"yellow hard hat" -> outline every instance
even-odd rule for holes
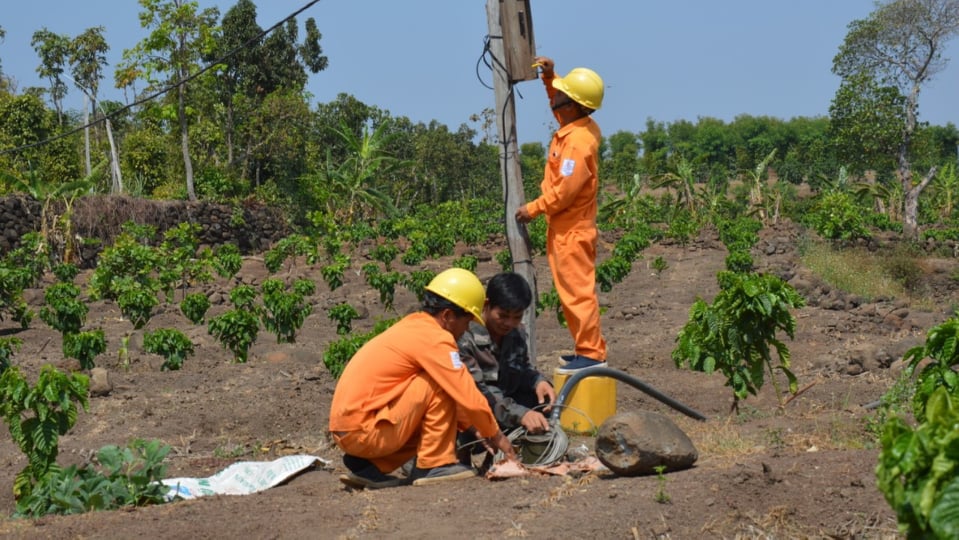
[[[586,68],[574,68],[564,77],[553,78],[552,86],[566,94],[574,101],[588,108],[596,110],[601,107],[604,94],[604,84],[602,78],[593,70]]]
[[[436,275],[425,288],[460,307],[472,315],[479,324],[485,324],[482,318],[482,310],[485,303],[485,290],[479,279],[470,271],[460,268],[451,268]]]

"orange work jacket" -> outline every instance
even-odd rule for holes
[[[409,315],[366,343],[347,364],[337,384],[332,401],[329,427],[330,431],[352,431],[358,429],[363,419],[375,413],[403,394],[416,374],[425,371],[458,405],[460,414],[465,416],[481,437],[492,437],[500,430],[486,399],[477,388],[473,378],[465,365],[460,361],[457,344],[450,333],[442,328],[430,313],[418,312]]]
[[[597,209],[600,131],[598,124],[591,117],[586,116],[559,128],[551,140],[540,196],[527,204],[527,210],[532,219],[544,213],[548,224],[553,233],[562,234],[570,230],[595,228]],[[552,86],[553,76],[542,80],[546,86],[548,96],[552,98],[556,91]]]

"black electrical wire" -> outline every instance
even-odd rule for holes
[[[91,122],[47,139],[10,149],[0,150],[0,155],[20,152],[24,150],[43,145],[68,137],[83,130],[115,117],[128,110],[165,94],[195,79],[237,53],[251,44],[261,39],[288,21],[316,4],[320,0],[312,0],[305,5],[265,30],[261,31],[258,35],[235,47],[216,60],[189,76],[176,82],[171,85],[145,97],[139,99]]]
[[[506,112],[511,102],[515,100],[514,91],[518,93],[513,82],[509,77],[508,68],[492,52],[490,45],[491,39],[502,39],[502,36],[495,36],[487,35],[484,40],[484,48],[476,64],[477,77],[483,86],[490,89],[495,89],[484,82],[479,72],[480,62],[484,63],[491,71],[500,70],[506,75],[504,77],[509,86],[506,99],[500,112],[500,124],[504,129],[503,137],[500,142],[502,146],[502,169],[504,176],[504,213],[509,207],[509,170],[508,163],[510,154],[508,134],[505,133],[506,119]],[[519,231],[526,245],[528,251],[532,251],[531,243],[525,226],[519,227]],[[510,258],[514,269],[517,264],[532,264],[532,259],[516,260]],[[506,221],[514,216],[505,215]],[[493,61],[488,60],[487,56]]]

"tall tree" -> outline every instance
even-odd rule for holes
[[[144,76],[153,89],[176,85],[176,117],[178,121],[186,181],[187,195],[191,201],[196,200],[193,165],[190,153],[188,116],[187,111],[188,78],[200,69],[199,61],[215,44],[219,12],[217,8],[208,8],[201,11],[196,1],[182,0],[138,0],[143,9],[139,15],[141,27],[150,31],[149,35],[132,49],[124,51],[124,60],[117,72],[117,87],[122,88],[132,85],[137,77]]]
[[[44,27],[33,34],[31,44],[41,60],[36,70],[38,74],[50,82],[49,95],[57,114],[58,124],[63,125],[63,113],[62,102],[68,91],[67,85],[63,79],[64,73],[68,64],[71,42],[69,37],[61,34],[57,34]]]
[[[215,82],[217,94],[226,114],[224,130],[228,164],[233,164],[235,159],[234,148],[237,126],[242,124],[245,114],[255,107],[258,94],[256,79],[262,56],[261,41],[258,37],[262,34],[262,29],[256,22],[256,7],[252,0],[240,0],[227,11],[222,20],[220,37],[208,59],[212,60],[222,58],[222,68]]]
[[[322,37],[313,18],[306,20],[306,37],[303,43],[298,43],[298,26],[295,18],[291,18],[282,26],[277,28],[267,37],[262,46],[263,52],[259,71],[260,77],[258,84],[262,93],[267,94],[281,88],[301,93],[307,81],[307,70],[314,74],[327,68],[328,60],[322,53],[322,48],[319,42]]]
[[[874,78],[860,73],[843,79],[829,109],[830,120],[829,133],[843,166],[856,175],[862,175],[869,170],[880,172],[895,170],[897,153],[902,139],[902,127],[905,123],[905,99],[895,86],[879,86]]]
[[[6,77],[3,74],[2,65],[2,61],[0,61],[0,89],[5,89],[5,81]],[[1,26],[0,29],[0,43],[4,42],[6,32]]]
[[[103,75],[103,68],[107,65],[106,56],[109,46],[104,37],[104,26],[90,27],[71,41],[69,59],[71,66],[71,72],[74,83],[89,100],[87,111],[95,115],[97,110],[99,85]],[[109,136],[111,149],[111,171],[115,184],[120,181],[117,175],[119,169],[116,157],[116,152],[110,132]],[[91,174],[90,142],[89,127],[84,129],[86,166],[87,176]],[[109,118],[106,122],[108,133],[110,130]]]
[[[853,21],[833,63],[833,72],[844,79],[861,75],[873,78],[882,86],[895,86],[905,98],[904,120],[897,153],[898,173],[904,194],[903,231],[908,238],[918,238],[917,216],[919,195],[936,174],[935,166],[914,186],[910,162],[910,148],[918,123],[919,94],[923,86],[945,67],[949,60],[941,56],[947,42],[959,32],[959,0],[895,0],[877,4],[877,8],[867,18]]]

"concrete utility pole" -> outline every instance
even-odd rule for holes
[[[530,285],[533,295],[533,304],[524,314],[523,321],[529,337],[528,348],[531,361],[535,361],[535,305],[538,298],[535,275],[526,225],[517,223],[514,217],[516,210],[526,202],[520,166],[515,121],[515,104],[510,77],[506,67],[506,54],[503,37],[504,33],[501,22],[500,4],[502,0],[487,0],[487,10],[489,34],[489,50],[492,57],[492,66],[499,142],[501,147],[500,164],[505,201],[505,219],[508,243],[514,271],[524,277]]]

